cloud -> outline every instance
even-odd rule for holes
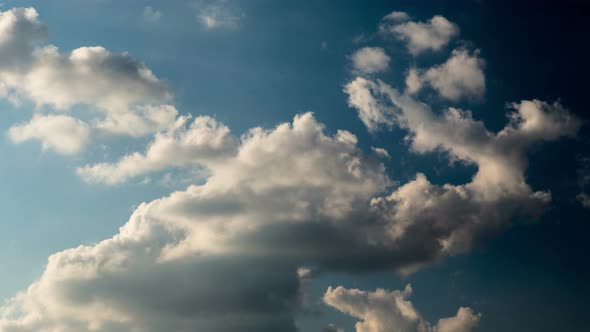
[[[0,77],[36,103],[63,110],[78,104],[91,104],[103,115],[88,121],[99,130],[120,131],[135,135],[153,130],[160,131],[144,151],[124,156],[118,162],[90,165],[79,170],[80,175],[97,182],[116,183],[135,176],[179,166],[206,167],[207,178],[201,183],[138,206],[117,234],[98,243],[74,247],[51,255],[40,278],[0,307],[0,330],[4,332],[77,331],[114,332],[208,331],[219,332],[278,331],[295,332],[294,314],[306,303],[300,292],[310,274],[303,267],[313,267],[313,273],[371,271],[388,269],[407,274],[444,257],[467,251],[482,237],[510,224],[517,217],[536,218],[550,202],[550,192],[532,190],[525,180],[528,147],[538,142],[576,135],[581,123],[558,103],[551,104],[535,100],[513,103],[507,126],[494,134],[467,111],[451,108],[438,115],[426,105],[380,81],[357,78],[345,87],[350,103],[370,131],[398,127],[406,131],[411,150],[416,153],[444,152],[452,161],[477,165],[478,169],[470,183],[435,185],[419,172],[412,180],[399,186],[389,178],[377,151],[365,155],[353,133],[341,129],[330,135],[311,113],[296,115],[292,121],[269,129],[254,127],[237,139],[226,127],[210,117],[178,117],[176,109],[165,104],[168,94],[162,83],[144,65],[125,54],[112,54],[102,48],[80,48],[65,56],[50,46],[35,49],[31,63],[23,62],[25,70],[11,65]],[[431,327],[409,303],[410,287],[401,292],[347,290],[340,287],[326,291],[325,302],[364,321],[357,324],[357,331],[388,331],[394,328],[446,332],[470,331],[480,317],[467,308]],[[54,95],[22,83],[21,78],[40,68],[33,81],[42,83],[55,78]],[[137,121],[128,111],[146,120],[148,130],[130,131]],[[77,83],[90,81],[103,96]],[[123,92],[106,88],[114,82]],[[52,72],[58,69],[65,77],[56,77]],[[60,84],[73,90],[61,91]]]
[[[17,70],[26,65],[32,60],[32,52],[37,44],[41,43],[47,36],[47,30],[40,22],[36,10],[32,8],[15,8],[0,13],[0,69],[13,74]]]
[[[384,17],[379,26],[379,30],[386,35],[391,35],[407,43],[408,50],[412,55],[417,55],[426,51],[438,51],[448,44],[450,40],[459,34],[459,28],[453,23],[444,17],[439,15],[434,16],[426,22],[419,22],[411,21],[405,22],[410,18],[404,13],[394,12]]]
[[[581,191],[576,197],[576,198],[582,206],[586,208],[590,208],[590,195],[587,194],[588,184],[590,181],[590,158],[581,156],[577,158],[580,165],[578,169],[577,168],[578,186]]]
[[[235,8],[226,0],[212,0],[208,1],[200,1],[194,4],[197,9],[197,17],[200,23],[208,30],[215,29],[231,29],[237,27],[241,18],[241,16]]]
[[[134,137],[139,137],[156,132],[164,131],[170,129],[177,120],[178,112],[174,106],[166,104],[157,104],[151,105],[147,104],[143,105],[134,106],[128,109],[110,112],[106,114],[104,118],[95,120],[93,124],[95,129],[111,134],[124,135],[128,135]]]
[[[272,129],[254,128],[242,136],[235,152],[224,157],[223,162],[207,164],[210,176],[204,183],[139,206],[115,236],[95,244],[77,247],[51,255],[42,277],[0,309],[0,330],[8,332],[59,330],[65,332],[84,330],[112,332],[138,330],[158,332],[171,329],[177,331],[295,331],[293,319],[301,300],[301,267],[312,266],[319,271],[367,271],[388,268],[403,272],[410,272],[445,255],[465,251],[480,236],[509,222],[514,214],[540,210],[548,200],[548,193],[531,191],[523,180],[524,154],[513,148],[575,131],[575,124],[565,110],[555,111],[560,107],[537,102],[515,104],[519,112],[495,139],[481,125],[457,110],[439,118],[423,105],[406,96],[397,95],[381,82],[357,81],[363,86],[381,90],[405,111],[395,115],[397,123],[414,132],[413,150],[425,152],[440,148],[467,161],[486,160],[471,184],[438,186],[429,183],[423,175],[391,191],[392,183],[379,159],[362,153],[353,134],[341,130],[330,136],[310,113],[296,116],[292,122],[280,124]],[[150,165],[154,151],[183,151],[185,138],[194,134],[197,142],[205,143],[201,129],[218,138],[222,125],[214,124],[210,118],[197,118],[190,126],[157,138],[140,159]],[[461,310],[458,318],[443,321],[436,326],[460,325]],[[239,273],[242,282],[234,283],[232,278]],[[425,132],[419,131],[418,121],[425,125]],[[374,103],[381,109],[382,100]]]
[[[390,58],[385,52],[383,48],[377,47],[365,47],[356,51],[351,57],[353,68],[356,73],[363,74],[373,74],[383,72],[388,70],[389,66]]]
[[[391,158],[389,154],[386,149],[375,147],[371,147],[372,150],[378,155],[384,158],[389,159]]]
[[[402,22],[407,21],[411,19],[409,15],[405,12],[398,11],[394,11],[389,14],[384,17],[383,17],[382,21],[385,22]]]
[[[348,105],[357,109],[359,118],[370,132],[375,132],[383,128],[391,128],[395,123],[395,115],[391,112],[385,111],[373,96],[368,86],[373,86],[368,80],[357,78],[357,79],[349,83],[345,86],[344,91],[348,96]]]
[[[142,16],[144,20],[145,21],[149,23],[157,23],[161,20],[162,15],[161,11],[155,9],[150,6],[149,6],[144,7],[144,8]]]
[[[453,51],[450,58],[443,64],[428,69],[424,71],[419,71],[415,69],[410,69],[406,78],[406,90],[410,93],[416,93],[425,85],[429,85],[439,93],[444,98],[454,101],[467,97],[474,98],[482,98],[485,91],[485,76],[483,71],[485,62],[479,57],[477,51],[471,54],[466,50],[460,49]]]
[[[8,131],[8,136],[12,142],[19,144],[31,140],[39,140],[42,144],[44,150],[52,149],[60,154],[68,155],[78,153],[84,146],[89,138],[90,131],[87,124],[79,120],[66,115],[41,115],[37,114],[27,123],[17,124],[12,126]]]
[[[174,116],[166,118],[159,116],[157,125],[148,126],[146,123],[154,122],[153,112],[145,110],[155,105],[161,105],[172,97],[165,84],[157,78],[147,66],[126,53],[112,53],[100,46],[81,47],[65,53],[60,52],[56,46],[44,44],[48,29],[38,20],[38,14],[34,8],[16,8],[0,13],[0,80],[0,91],[4,97],[12,101],[23,99],[33,102],[38,109],[46,106],[54,110],[67,111],[76,106],[84,106],[89,115],[89,123],[114,133],[137,136],[157,131],[174,123]],[[131,119],[143,129],[136,130],[127,125],[117,125]]]
[[[456,161],[476,165],[478,169],[471,182],[463,185],[446,184],[442,186],[432,185],[423,174],[418,174],[415,180],[403,185],[386,198],[375,198],[372,203],[375,208],[383,210],[392,220],[391,235],[424,239],[435,236],[446,252],[462,252],[469,249],[475,240],[491,228],[500,227],[510,221],[514,215],[523,214],[535,217],[550,200],[550,192],[534,192],[526,182],[524,173],[527,167],[527,150],[533,143],[557,139],[562,136],[574,136],[580,128],[580,121],[558,103],[550,104],[535,100],[511,104],[515,111],[509,114],[509,123],[499,133],[492,133],[486,129],[483,123],[473,119],[470,112],[452,108],[447,109],[442,115],[437,115],[426,105],[380,81],[375,82],[362,78],[357,78],[346,86],[345,90],[349,95],[349,104],[357,109],[361,119],[372,132],[380,128],[382,118],[387,126],[394,124],[408,131],[407,139],[412,150],[417,153],[425,153],[439,151],[446,153],[452,162]],[[442,233],[447,233],[442,239]],[[373,121],[362,120],[369,118]]]
[[[356,332],[469,332],[478,325],[481,315],[475,314],[472,309],[461,307],[458,311],[456,316],[439,320],[438,324],[432,326],[424,320],[408,299],[412,293],[412,287],[408,284],[403,291],[389,291],[381,289],[371,292],[362,291],[357,289],[346,289],[341,286],[334,288],[330,287],[326,292],[323,299],[327,304],[362,321],[356,323]]]
[[[117,235],[100,243],[70,249],[51,255],[41,279],[0,309],[0,329],[7,332],[49,330],[73,331],[88,330],[113,332],[142,329],[146,331],[191,331],[198,329],[213,331],[295,331],[293,317],[299,296],[298,267],[305,266],[304,261],[326,261],[328,265],[340,265],[342,248],[352,248],[355,241],[361,245],[365,235],[357,234],[359,229],[350,225],[359,206],[365,206],[372,194],[382,191],[389,182],[380,163],[364,156],[345,132],[327,137],[322,126],[308,113],[270,130],[255,128],[243,136],[238,152],[211,170],[212,175],[203,186],[194,186],[158,200],[140,205]],[[366,265],[366,258],[359,247],[345,251]],[[339,243],[332,241],[334,249],[322,250],[328,237],[342,238]],[[239,273],[241,283],[230,281]]]
[[[138,176],[172,167],[201,164],[206,165],[216,161],[221,161],[233,154],[235,149],[235,139],[231,137],[229,129],[212,118],[205,116],[201,116],[194,119],[188,128],[185,123],[191,120],[187,117],[177,119],[176,127],[166,132],[158,133],[143,154],[137,152],[123,157],[116,163],[101,163],[94,165],[88,165],[78,169],[77,173],[87,182],[102,182],[108,184],[120,184],[129,178]]]

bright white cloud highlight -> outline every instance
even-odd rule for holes
[[[351,57],[353,69],[356,73],[363,74],[373,74],[383,72],[388,70],[389,66],[390,58],[385,52],[383,48],[377,47],[365,47],[356,51]]]
[[[84,146],[89,138],[90,130],[87,124],[79,120],[66,115],[39,115],[37,114],[27,123],[13,125],[8,131],[8,136],[12,142],[19,144],[31,140],[37,140],[41,142],[44,151],[51,149],[60,154],[68,155],[78,153]]]
[[[406,91],[410,93],[416,93],[425,85],[429,85],[443,97],[452,101],[456,101],[462,98],[482,98],[484,94],[486,85],[485,82],[484,68],[485,62],[478,55],[477,51],[471,54],[466,50],[453,50],[450,58],[444,63],[438,66],[435,66],[424,71],[419,71],[415,69],[410,69],[406,78]]]
[[[325,303],[353,317],[362,320],[356,323],[356,332],[469,332],[478,325],[481,315],[474,313],[472,309],[461,307],[455,316],[439,320],[438,324],[432,326],[424,320],[408,299],[412,293],[412,287],[408,284],[403,291],[388,291],[380,288],[373,292],[362,291],[357,289],[346,289],[341,286],[334,288],[330,287],[323,296]]]
[[[177,125],[172,129],[166,132],[158,133],[148,147],[144,154],[136,153],[124,156],[121,160],[114,164],[106,163],[101,163],[94,165],[89,165],[78,169],[77,173],[87,182],[102,182],[108,184],[117,184],[123,182],[129,178],[174,167],[199,164],[208,165],[213,162],[220,161],[234,153],[235,145],[235,139],[231,136],[228,128],[218,123],[215,119],[205,116],[194,118],[189,127],[185,125],[191,118],[179,118]]]
[[[410,18],[404,13],[395,12],[384,17],[380,24],[380,32],[391,35],[407,43],[408,50],[412,55],[417,55],[426,51],[438,51],[448,44],[450,40],[459,34],[459,28],[443,16],[437,15],[425,22],[405,21]]]

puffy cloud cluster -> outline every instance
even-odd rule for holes
[[[429,85],[443,97],[450,100],[455,101],[463,97],[482,98],[485,91],[484,61],[478,55],[477,51],[471,54],[466,50],[453,50],[450,58],[443,64],[421,71],[414,68],[410,69],[406,78],[406,91],[410,93],[416,93],[425,85]]]
[[[158,133],[148,147],[146,152],[142,154],[137,152],[123,157],[116,164],[106,163],[101,163],[94,165],[88,165],[78,169],[77,173],[88,182],[101,182],[109,184],[120,184],[129,178],[174,167],[189,165],[209,165],[217,161],[221,161],[235,152],[235,140],[230,134],[229,128],[219,123],[214,119],[206,116],[201,116],[194,119],[188,128],[185,123],[190,121],[190,117],[182,117],[177,120],[177,125],[167,131]]]
[[[4,97],[14,102],[24,99],[31,101],[39,108],[46,106],[59,111],[66,111],[79,104],[90,110],[91,128],[119,134],[139,136],[165,129],[175,122],[177,112],[173,107],[164,105],[171,95],[166,86],[152,72],[146,65],[125,53],[112,53],[100,46],[82,47],[66,53],[60,52],[56,46],[44,44],[47,34],[47,29],[39,20],[37,11],[33,8],[15,8],[0,13],[0,91]],[[45,134],[38,136],[44,146],[56,145],[49,137],[62,134],[58,133],[46,134],[55,126],[42,129]],[[62,141],[69,137],[74,138],[79,136],[79,130],[61,136]],[[34,117],[35,124],[39,126],[44,124]],[[76,145],[75,141],[66,144]],[[68,149],[72,152],[80,149]],[[69,129],[62,126],[63,131]]]
[[[362,321],[356,323],[356,332],[469,332],[478,325],[481,315],[475,313],[470,308],[460,307],[456,316],[440,319],[436,325],[432,326],[424,320],[408,299],[412,293],[412,287],[408,284],[403,291],[388,291],[380,288],[373,292],[369,292],[356,289],[346,289],[341,286],[334,288],[329,288],[324,295],[325,303]]]
[[[385,52],[383,48],[377,47],[365,47],[356,51],[351,57],[354,72],[361,74],[373,74],[386,71],[389,67],[390,58]]]
[[[453,23],[444,17],[439,15],[433,16],[430,20],[423,22],[410,21],[410,16],[403,12],[393,12],[383,18],[380,24],[379,28],[381,32],[395,37],[407,43],[407,48],[411,54],[416,55],[429,51],[438,51],[448,44],[450,40],[459,34],[459,28]]]
[[[514,214],[537,215],[550,200],[550,193],[532,190],[527,183],[524,175],[527,165],[526,150],[536,142],[554,140],[562,136],[574,136],[580,127],[580,121],[557,103],[551,104],[535,100],[512,104],[516,112],[510,113],[508,125],[498,133],[489,132],[482,122],[473,119],[470,112],[452,108],[447,109],[442,115],[437,115],[426,105],[380,81],[373,81],[358,77],[346,86],[345,90],[349,95],[349,104],[358,110],[360,119],[387,119],[386,125],[394,124],[408,131],[407,137],[413,151],[420,153],[439,151],[447,153],[452,160],[476,165],[478,169],[471,182],[463,185],[432,185],[423,174],[418,174],[415,180],[403,185],[386,198],[375,198],[372,203],[374,208],[383,210],[392,221],[391,233],[393,237],[405,237],[409,233],[415,233],[412,237],[421,239],[436,238],[446,251],[453,252],[468,250],[475,239],[488,230],[509,222]],[[380,122],[363,120],[370,130],[378,130]]]

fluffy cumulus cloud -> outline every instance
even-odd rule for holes
[[[51,149],[58,153],[67,155],[79,152],[84,146],[89,138],[90,131],[87,124],[79,120],[66,115],[35,115],[29,122],[15,125],[10,128],[8,132],[8,136],[13,143],[21,143],[31,140],[36,140],[40,141],[44,150]]]
[[[363,251],[380,250],[380,246],[366,242],[353,223],[358,222],[355,216],[373,194],[384,190],[388,182],[381,163],[362,154],[350,133],[342,131],[333,136],[327,136],[322,125],[308,113],[270,130],[255,128],[243,137],[238,151],[224,162],[216,165],[206,183],[140,206],[116,236],[94,245],[77,247],[52,255],[41,278],[0,310],[0,330],[5,331],[127,331],[131,330],[154,331],[190,331],[201,328],[210,331],[294,331],[293,316],[298,297],[299,278],[296,270],[307,262],[326,262],[322,265],[344,268],[350,258],[366,265]],[[335,247],[325,248],[325,240],[331,240]],[[234,276],[240,274],[241,283],[234,283]],[[343,248],[348,248],[345,257],[341,256]],[[366,228],[373,227],[367,219]],[[387,264],[399,264],[393,259]]]
[[[468,332],[477,326],[481,315],[475,313],[469,308],[460,307],[455,316],[441,319],[433,326],[423,319],[419,313],[408,299],[412,293],[412,287],[408,284],[403,291],[388,291],[380,288],[373,292],[369,292],[356,289],[346,289],[341,286],[334,288],[329,288],[324,295],[324,302],[331,306],[362,321],[356,323],[356,332]]]
[[[390,58],[385,52],[383,48],[377,47],[365,47],[354,52],[351,58],[353,69],[356,73],[363,74],[373,74],[381,72],[387,71],[389,67]]]
[[[421,71],[414,68],[410,69],[406,78],[406,90],[410,93],[417,93],[424,85],[428,85],[438,92],[444,98],[455,101],[465,97],[470,98],[480,98],[484,96],[485,88],[484,61],[478,55],[477,51],[470,54],[467,50],[461,49],[453,51],[449,59],[443,64]]]
[[[157,78],[147,66],[126,53],[112,53],[101,46],[81,47],[68,52],[62,52],[52,45],[44,44],[48,29],[40,22],[37,11],[33,8],[18,8],[0,12],[0,94],[9,100],[15,102],[22,100],[32,101],[38,108],[46,106],[53,110],[66,111],[78,105],[90,110],[92,128],[99,128],[113,133],[138,136],[161,130],[174,123],[177,110],[172,110],[163,104],[171,96],[165,84]],[[51,128],[46,128],[42,130],[46,132]]]
[[[393,36],[407,43],[407,48],[411,54],[417,55],[426,51],[438,51],[448,44],[450,40],[459,34],[459,28],[443,16],[437,15],[425,22],[410,21],[408,15],[402,12],[393,12],[382,19],[379,28],[382,33]]]
[[[177,120],[176,126],[168,131],[158,133],[148,147],[145,153],[134,153],[123,157],[116,163],[101,163],[94,165],[89,165],[78,169],[78,174],[88,182],[101,182],[109,184],[117,184],[123,182],[128,178],[162,170],[170,167],[201,164],[206,165],[216,162],[220,162],[234,153],[235,147],[235,140],[230,134],[229,128],[218,123],[215,119],[206,116],[202,116],[194,119],[188,127],[185,122],[191,121],[189,117],[182,117]]]
[[[358,110],[360,118],[386,119],[386,124],[394,123],[407,131],[411,149],[418,153],[441,151],[447,154],[451,160],[477,165],[478,169],[471,182],[463,185],[432,185],[423,174],[418,174],[414,180],[403,185],[387,197],[374,199],[371,204],[377,209],[382,209],[392,221],[391,235],[405,237],[415,232],[413,237],[423,239],[431,237],[438,238],[445,251],[454,252],[468,250],[476,238],[491,228],[497,227],[509,221],[514,214],[536,215],[550,200],[550,192],[533,191],[527,183],[524,173],[527,166],[526,154],[529,147],[537,142],[557,139],[562,136],[574,136],[580,127],[580,121],[557,103],[551,104],[535,100],[511,104],[515,111],[510,114],[507,126],[496,134],[486,129],[483,123],[474,119],[470,112],[449,107],[442,115],[436,114],[426,105],[380,81],[373,81],[358,77],[344,89],[349,95],[349,104]],[[373,130],[378,129],[379,121],[364,122]],[[439,237],[445,232],[444,238]]]

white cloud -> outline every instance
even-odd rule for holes
[[[33,8],[7,10],[0,14],[0,87],[3,97],[13,101],[23,99],[32,101],[38,108],[48,105],[51,109],[66,111],[77,105],[85,106],[89,113],[89,122],[98,123],[104,122],[98,126],[116,133],[135,135],[151,133],[174,123],[174,117],[169,117],[166,123],[160,123],[149,128],[144,124],[153,122],[152,113],[144,110],[151,105],[160,105],[170,99],[171,95],[164,83],[158,79],[146,65],[125,53],[115,54],[99,46],[77,48],[70,52],[62,53],[55,46],[44,44],[47,33],[44,25],[39,21],[37,11]],[[134,122],[144,129],[135,130],[128,126],[115,126],[126,119]]]
[[[237,27],[241,18],[241,16],[237,9],[232,6],[228,0],[205,0],[195,3],[195,7],[197,8],[197,17],[200,23],[207,29],[229,29]]]
[[[459,34],[459,28],[443,16],[437,15],[426,22],[418,22],[412,21],[404,22],[408,19],[407,15],[397,14],[392,17],[392,13],[385,17],[380,24],[380,32],[392,35],[401,40],[405,41],[411,54],[416,55],[429,50],[434,51],[440,50],[449,43],[450,40]]]
[[[460,307],[456,316],[439,320],[437,325],[431,326],[419,313],[408,299],[412,293],[412,287],[408,284],[403,291],[388,291],[380,288],[373,292],[362,291],[357,289],[346,289],[341,286],[334,288],[330,287],[326,292],[323,299],[325,303],[362,321],[356,323],[356,332],[469,332],[478,325],[481,315],[476,314],[469,308]]]
[[[22,67],[27,65],[32,59],[32,52],[35,46],[47,38],[47,30],[40,22],[36,10],[32,8],[15,8],[0,13],[0,70],[12,73]]]
[[[298,297],[298,269],[304,261],[317,261],[327,266],[340,264],[341,255],[366,263],[366,246],[371,246],[351,223],[360,221],[353,217],[374,193],[382,191],[389,182],[380,163],[365,157],[344,131],[334,136],[327,136],[322,125],[308,113],[270,130],[255,128],[244,136],[236,155],[210,169],[212,174],[206,183],[139,206],[117,235],[100,243],[70,249],[51,255],[41,279],[0,309],[0,330],[7,332],[41,330],[71,332],[83,330],[104,331],[191,331],[198,329],[213,331],[295,331],[293,316]],[[334,252],[326,251],[325,241],[334,242]],[[238,273],[241,283],[228,282]]]
[[[360,118],[385,119],[387,125],[395,124],[409,132],[407,137],[413,151],[420,153],[443,151],[453,160],[477,165],[478,169],[471,182],[463,185],[432,185],[423,174],[418,174],[415,180],[403,185],[386,198],[373,199],[373,206],[392,218],[391,235],[406,237],[409,231],[423,240],[433,233],[423,233],[422,224],[437,220],[435,228],[444,232],[450,227],[455,230],[439,240],[445,251],[458,252],[468,250],[479,236],[490,228],[497,228],[509,222],[514,214],[524,213],[534,216],[550,201],[550,192],[534,192],[526,182],[524,173],[527,167],[527,149],[536,142],[557,139],[561,136],[574,136],[580,127],[580,121],[568,112],[559,104],[550,104],[538,101],[524,101],[511,105],[517,110],[510,115],[510,121],[504,129],[495,134],[488,131],[483,123],[473,119],[470,112],[450,108],[441,115],[437,115],[426,105],[380,81],[375,82],[359,77],[346,87],[350,105],[358,109]],[[371,130],[378,130],[380,123],[376,120],[365,122]]]
[[[82,330],[105,332],[139,330],[151,332],[204,330],[211,331],[296,331],[293,319],[300,297],[302,266],[313,266],[322,271],[352,271],[391,268],[401,272],[408,272],[450,253],[466,251],[478,235],[507,223],[513,214],[540,210],[548,200],[548,193],[531,191],[524,181],[524,147],[536,141],[575,131],[576,124],[564,110],[556,111],[557,105],[518,103],[519,115],[494,139],[480,124],[456,109],[439,118],[425,106],[395,92],[382,83],[360,82],[360,86],[371,86],[370,94],[380,91],[404,111],[395,115],[398,124],[414,132],[413,150],[421,152],[443,149],[458,158],[481,163],[479,172],[470,184],[437,186],[429,183],[422,175],[389,193],[391,182],[378,159],[363,154],[357,146],[357,138],[349,132],[339,130],[335,136],[326,135],[323,127],[309,112],[270,130],[255,127],[242,137],[236,151],[217,163],[208,163],[210,175],[206,182],[139,206],[116,236],[95,244],[70,249],[51,255],[41,279],[0,308],[0,330],[8,332],[48,331],[76,332]],[[183,148],[184,137],[192,132],[190,127],[179,131],[178,136],[158,138],[140,159],[150,164],[152,155],[169,155],[150,152],[160,139],[176,149]],[[474,322],[473,313],[460,310],[458,315],[437,325],[441,330]],[[364,318],[367,327],[380,316]],[[204,125],[215,134],[221,126]],[[546,120],[554,122],[555,129],[547,129]],[[341,300],[340,291],[332,290],[335,299]],[[242,283],[230,282],[239,273]],[[391,299],[393,295],[384,293],[383,299]],[[374,101],[381,110],[383,101]]]
[[[145,6],[143,12],[143,18],[146,22],[153,23],[158,23],[161,19],[162,15],[161,11],[155,9],[150,6]]]
[[[368,81],[364,79],[356,79],[345,86],[344,91],[348,96],[348,103],[350,107],[358,108],[358,116],[370,132],[375,132],[382,128],[391,128],[395,123],[395,115],[391,112],[384,111],[376,99],[372,95],[370,90],[366,86]]]
[[[30,140],[39,140],[44,150],[52,149],[61,154],[74,154],[80,151],[88,141],[90,132],[88,125],[81,121],[66,115],[41,115],[35,114],[29,123],[16,124],[9,129],[7,134],[11,141],[18,144]]]
[[[178,112],[172,105],[162,104],[157,104],[153,105],[138,105],[125,110],[117,111],[113,111],[106,114],[104,118],[96,119],[93,124],[95,128],[103,132],[112,134],[127,135],[135,137],[144,136],[151,133],[158,132],[170,129],[177,120]]]
[[[200,164],[207,165],[212,162],[219,161],[234,154],[235,144],[234,140],[230,135],[229,129],[210,117],[202,116],[195,118],[189,127],[185,125],[189,118],[180,118],[175,128],[166,132],[158,133],[148,147],[146,152],[142,154],[137,152],[123,157],[117,163],[101,163],[94,165],[88,165],[78,169],[77,173],[85,180],[89,182],[103,182],[109,184],[117,184],[125,181],[129,178],[138,176],[172,167]]]
[[[483,97],[485,89],[484,61],[478,55],[477,51],[471,54],[466,50],[454,50],[451,56],[445,63],[422,72],[415,69],[410,69],[406,78],[406,91],[410,93],[417,93],[426,83],[434,89],[443,97],[454,101],[464,97],[479,98]]]
[[[360,74],[373,74],[383,72],[388,70],[389,66],[390,58],[385,52],[383,48],[377,47],[365,47],[356,51],[351,57],[351,59],[354,71]]]
[[[113,55],[100,48],[81,48],[66,57],[50,46],[36,51],[24,74],[11,65],[0,77],[38,104],[62,108],[88,103],[101,110],[103,116],[91,120],[101,130],[129,132],[137,119],[127,116],[126,110],[148,119],[150,130],[160,130],[173,120],[168,129],[156,135],[144,153],[130,154],[116,162],[84,167],[78,172],[92,180],[115,183],[130,177],[182,165],[206,166],[208,177],[203,183],[139,205],[117,234],[98,243],[71,248],[51,255],[40,278],[0,307],[0,331],[5,332],[37,332],[210,331],[297,331],[293,317],[300,307],[302,283],[310,276],[302,267],[312,266],[319,271],[342,271],[351,272],[390,269],[406,274],[447,255],[468,251],[480,237],[509,224],[515,216],[538,216],[551,198],[549,192],[533,191],[526,182],[527,150],[534,143],[576,133],[581,124],[560,105],[532,100],[516,103],[508,124],[498,133],[490,132],[467,111],[450,108],[440,116],[426,105],[380,81],[358,78],[346,86],[350,105],[358,109],[359,115],[370,131],[396,126],[407,131],[412,151],[419,153],[445,152],[453,160],[474,164],[479,168],[470,183],[435,185],[419,172],[413,180],[395,188],[378,156],[361,151],[356,135],[340,129],[333,136],[309,113],[298,115],[289,123],[282,123],[271,129],[253,128],[237,140],[226,127],[209,117],[197,117],[191,124],[170,106],[162,105],[168,92],[146,67],[126,55]],[[409,303],[410,287],[401,292],[347,290],[340,287],[326,291],[325,302],[358,318],[357,332],[410,331],[467,332],[475,326],[480,317],[468,308],[461,308],[456,315],[430,326]],[[37,90],[48,82],[47,76],[73,91],[62,91],[55,86],[47,87],[57,95]],[[105,98],[76,84],[97,77],[105,81],[93,82]],[[32,69],[46,68],[35,75],[36,89],[20,82]],[[128,91],[122,93],[105,88],[115,77]],[[58,64],[38,64],[39,59],[52,59]],[[66,77],[52,75],[57,67]]]
[[[372,150],[378,155],[384,158],[389,159],[391,158],[389,154],[385,149],[377,147],[371,147]]]
[[[398,11],[394,11],[389,14],[384,17],[383,17],[382,21],[387,22],[401,22],[410,20],[410,16],[405,12]]]

